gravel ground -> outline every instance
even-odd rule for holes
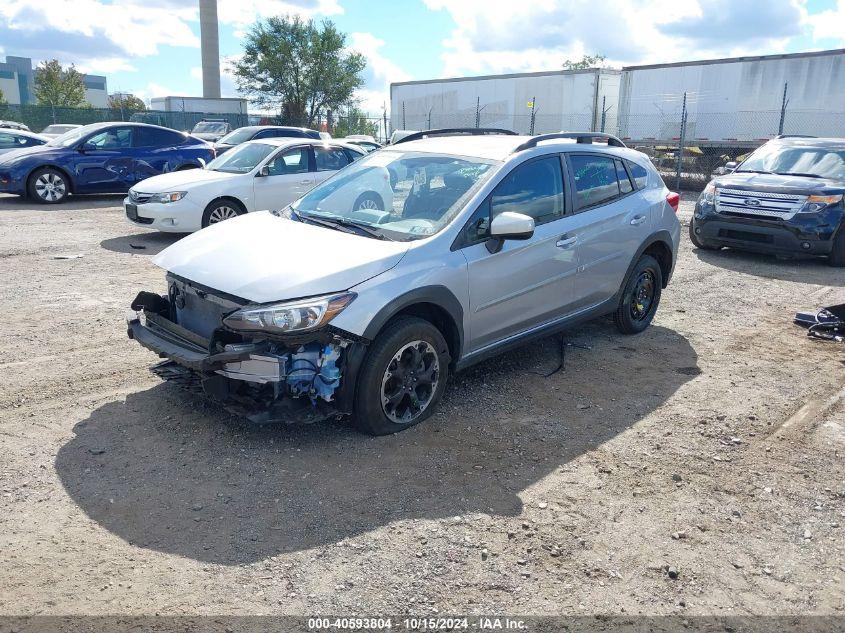
[[[149,258],[177,238],[130,228],[113,197],[79,198],[59,210],[0,196],[0,258],[2,264],[0,427],[0,612],[7,614],[307,614],[317,613],[690,614],[845,614],[845,460],[845,345],[810,341],[790,321],[795,310],[845,301],[845,274],[820,262],[788,262],[735,252],[697,252],[684,237],[674,280],[663,297],[653,328],[638,337],[621,337],[605,319],[566,333],[565,370],[543,378],[559,362],[559,337],[552,337],[477,366],[453,379],[437,415],[424,425],[392,437],[366,438],[340,422],[304,427],[254,427],[148,373],[156,357],[125,337],[125,308],[139,289],[164,290],[163,275]],[[688,223],[692,204],[684,202],[680,214]]]

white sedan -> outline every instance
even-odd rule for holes
[[[202,169],[194,169],[161,174],[142,181],[131,188],[123,204],[127,218],[134,225],[166,232],[188,233],[251,211],[262,210],[279,211],[299,198],[316,185],[366,153],[361,148],[348,144],[309,139],[280,137],[257,140],[244,143],[219,156]]]

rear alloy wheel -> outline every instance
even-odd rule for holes
[[[402,317],[390,324],[376,337],[362,365],[356,389],[355,423],[360,430],[373,435],[383,435],[397,432],[419,423],[431,415],[443,393],[448,375],[449,357],[448,347],[441,332],[430,322],[416,317]]]
[[[663,281],[661,268],[656,259],[649,255],[643,255],[629,276],[622,291],[614,318],[616,326],[622,333],[629,334],[639,333],[646,329],[651,322],[656,312],[660,300]]]
[[[228,201],[222,201],[211,204],[207,207],[203,215],[202,224],[203,227],[222,222],[226,220],[232,219],[243,213],[242,208],[234,202]]]
[[[60,171],[50,168],[44,168],[35,172],[29,179],[28,190],[31,197],[39,202],[49,204],[54,204],[62,202],[67,196],[69,192],[69,184],[66,176]]]

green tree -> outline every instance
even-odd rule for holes
[[[50,105],[54,108],[59,107],[77,107],[85,102],[85,88],[82,76],[76,69],[74,65],[70,65],[67,69],[63,69],[58,60],[54,59],[41,62],[35,70],[34,79],[34,92],[37,102],[42,105]]]
[[[336,116],[337,122],[331,134],[335,137],[341,138],[352,134],[363,134],[375,137],[378,135],[378,120],[372,120],[367,118],[365,113],[356,106],[352,105],[347,108],[338,111]]]
[[[108,97],[108,105],[113,110],[144,111],[148,110],[145,103],[135,95],[126,93],[116,93]]]
[[[584,55],[581,60],[575,61],[567,59],[562,65],[565,70],[576,70],[592,68],[602,68],[606,59],[606,55],[597,54],[595,55]]]
[[[289,17],[272,17],[254,24],[245,39],[244,52],[241,58],[231,65],[239,90],[258,105],[278,109],[283,123],[313,127],[319,116],[350,102],[355,91],[363,85],[362,73],[366,66],[363,55],[347,50],[346,35],[339,31],[332,22],[327,20],[318,25],[311,20]]]
[[[0,90],[0,105],[6,105],[7,103],[5,96],[2,90]]]

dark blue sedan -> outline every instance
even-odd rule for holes
[[[126,192],[134,184],[149,177],[166,172],[201,167],[213,159],[215,154],[211,145],[187,134],[163,127],[134,123],[103,123],[84,126],[56,138],[44,145],[17,150],[0,155],[0,192],[29,196],[42,203],[60,203],[70,194]]]

